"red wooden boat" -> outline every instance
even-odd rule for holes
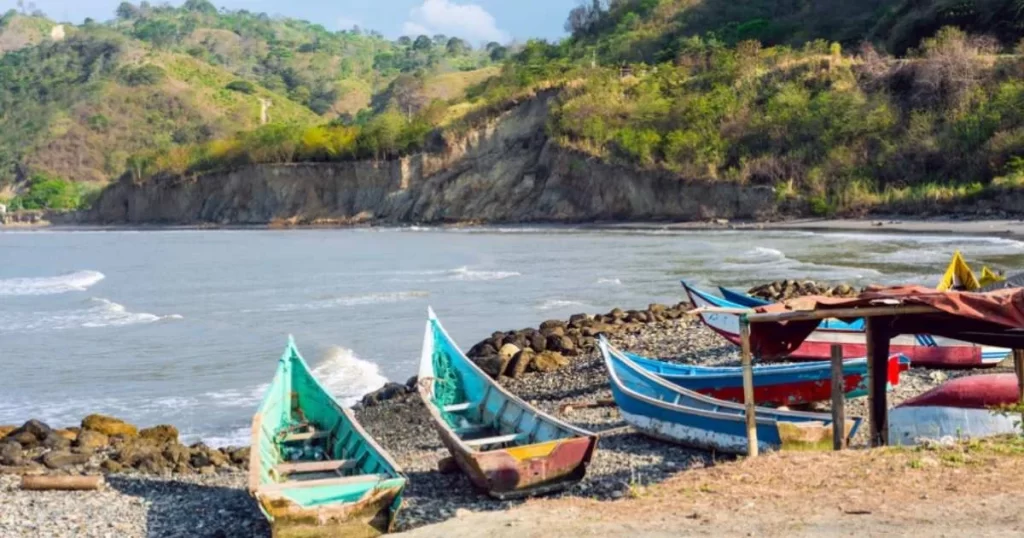
[[[954,379],[902,404],[891,411],[888,418],[889,443],[895,445],[913,445],[924,439],[937,440],[947,438],[957,439],[974,438],[1005,434],[1021,434],[1020,413],[1003,413],[998,408],[1016,404],[1019,398],[1017,378],[1015,374],[987,374]]]
[[[980,345],[944,337],[925,335],[902,335],[893,338],[890,343],[890,353],[903,355],[911,360],[911,366],[944,369],[964,369],[993,367],[1006,358],[1009,353],[1009,349]],[[864,331],[853,330],[818,329],[805,339],[795,351],[785,357],[786,361],[813,361],[830,359],[832,345],[837,344],[841,345],[844,358],[864,357],[868,354]],[[704,324],[734,344],[740,345],[739,314],[712,312],[701,312],[700,317]],[[744,308],[694,288],[684,281],[683,286],[695,307],[721,307]]]

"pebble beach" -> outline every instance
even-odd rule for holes
[[[0,466],[0,537],[80,536],[85,537],[269,536],[268,528],[245,489],[246,473],[237,466],[225,465],[201,474],[143,474],[135,471],[108,474],[100,491],[74,492],[36,492],[19,490],[20,477]],[[508,388],[527,401],[565,421],[602,434],[585,480],[557,495],[603,500],[622,498],[677,473],[710,465],[730,457],[689,449],[646,438],[626,427],[614,406],[586,407],[611,397],[604,367],[595,351],[575,355],[568,366],[557,371],[527,373],[515,379],[501,378]],[[441,474],[437,463],[447,455],[417,395],[405,392],[371,406],[357,406],[357,416],[364,426],[396,458],[410,479],[403,509],[398,518],[398,530],[411,530],[472,512],[507,510],[523,501],[496,501],[474,490],[468,479],[458,472]],[[691,364],[738,365],[738,350],[692,318],[679,318],[638,324],[611,337],[612,344],[635,353]],[[948,373],[914,369],[904,373],[898,386],[889,394],[892,406],[946,381]],[[847,402],[847,415],[867,416],[864,398]],[[94,475],[104,470],[95,457],[75,470]],[[863,434],[858,434],[853,447],[866,443]]]

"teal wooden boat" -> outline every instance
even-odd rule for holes
[[[392,530],[407,480],[391,456],[370,437],[350,412],[337,402],[312,375],[290,336],[288,345],[279,362],[276,374],[253,420],[248,490],[269,522],[274,538],[339,537],[373,537]]]

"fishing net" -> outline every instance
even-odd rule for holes
[[[445,406],[461,403],[466,399],[463,385],[447,349],[447,341],[442,333],[435,326],[434,331],[434,339],[435,345],[432,357],[433,366],[435,377],[434,381],[433,402],[440,412],[444,420],[452,427],[457,427],[458,418],[451,413],[444,411]]]

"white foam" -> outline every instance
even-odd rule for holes
[[[621,279],[617,278],[600,278],[595,282],[599,285],[622,285]]]
[[[456,269],[450,272],[450,276],[451,280],[464,281],[485,281],[502,280],[514,277],[521,276],[522,273],[510,271],[487,271],[471,270],[467,265]]]
[[[584,307],[589,307],[586,303],[580,301],[568,300],[547,300],[538,306],[538,309],[544,311],[565,308],[573,306]]]
[[[428,291],[405,291],[403,292],[389,292],[319,299],[304,303],[295,303],[278,305],[263,309],[244,310],[243,313],[249,313],[266,311],[275,312],[290,312],[308,310],[321,310],[357,306],[394,303],[425,298],[430,296]]]
[[[104,279],[105,275],[99,271],[86,270],[57,276],[43,277],[0,279],[0,296],[19,296],[59,294],[77,291],[83,291]]]
[[[311,370],[313,374],[325,388],[330,392],[346,407],[354,405],[366,394],[383,386],[389,380],[381,374],[378,366],[374,363],[358,358],[352,350],[345,348],[334,346],[327,350],[319,364]]]
[[[0,332],[28,332],[55,331],[82,328],[96,328],[119,327],[157,322],[163,320],[179,320],[183,317],[176,314],[161,316],[149,313],[138,313],[129,311],[124,305],[102,298],[92,298],[86,303],[90,306],[79,309],[32,312],[22,312],[0,313]]]

